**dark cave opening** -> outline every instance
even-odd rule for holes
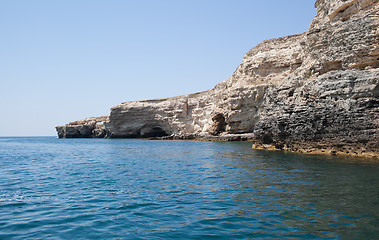
[[[142,138],[159,137],[167,136],[170,135],[159,126],[152,126],[150,127],[145,127],[140,131],[140,135]]]
[[[226,125],[225,118],[223,114],[219,113],[212,117],[212,119],[213,123],[211,133],[212,135],[216,135],[220,134],[220,133],[225,131]]]

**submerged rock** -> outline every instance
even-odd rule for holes
[[[316,0],[317,14],[306,33],[263,41],[245,55],[241,64],[230,78],[207,91],[172,98],[126,102],[113,107],[109,117],[91,118],[57,127],[58,137],[97,137],[126,138],[135,137],[161,139],[254,140],[254,149],[278,149],[311,153],[345,154],[349,155],[378,157],[379,145],[379,2],[375,0]]]

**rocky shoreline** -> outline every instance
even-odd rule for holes
[[[248,140],[254,142],[253,149],[281,150],[313,154],[321,154],[344,155],[375,158],[379,157],[379,2],[375,0],[317,0],[315,4],[317,14],[308,31],[304,33],[265,41],[253,48],[245,55],[241,64],[229,79],[218,84],[212,89],[203,92],[163,99],[157,99],[122,103],[112,108],[109,116],[90,118],[56,127],[59,138],[141,138],[182,140],[233,141]]]

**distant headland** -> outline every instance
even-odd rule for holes
[[[252,140],[254,149],[270,149],[319,154],[335,154],[378,158],[379,154],[379,2],[375,0],[316,0],[317,15],[310,25],[309,30],[304,33],[265,41],[253,48],[245,55],[241,64],[229,79],[218,84],[212,89],[202,92],[170,98],[128,102],[122,103],[112,108],[109,116],[88,118],[56,127],[59,138],[139,138],[172,139],[227,140]]]

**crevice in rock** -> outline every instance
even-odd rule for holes
[[[225,131],[226,125],[225,118],[223,114],[219,113],[212,117],[213,124],[212,126],[211,133],[212,135],[216,135],[220,134],[220,133]]]

